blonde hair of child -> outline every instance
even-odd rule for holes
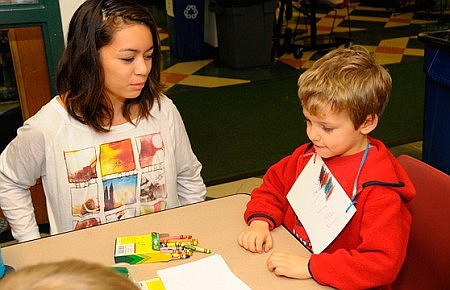
[[[99,264],[77,260],[64,260],[66,261],[43,263],[29,266],[19,269],[12,273],[5,276],[0,282],[0,289],[3,290],[106,290],[139,290],[140,288],[128,278],[105,266]]]
[[[376,117],[381,117],[388,102],[392,84],[392,79],[386,69],[376,62],[375,58],[368,50],[361,46],[354,46],[350,48],[338,48],[331,51],[319,59],[307,70],[300,75],[298,82],[299,87],[298,92],[302,107],[311,114],[320,117],[322,113],[322,110],[329,107],[334,112],[338,113],[343,111],[347,112],[356,129],[362,125],[368,116]]]

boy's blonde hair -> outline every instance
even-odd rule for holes
[[[3,290],[106,290],[138,290],[140,289],[136,284],[126,277],[118,273],[114,270],[102,265],[78,260],[66,260],[66,261],[43,263],[25,267],[5,276],[0,282],[0,289]]]
[[[364,122],[368,116],[381,116],[388,102],[390,92],[392,85],[392,80],[387,70],[377,63],[374,57],[364,48],[360,46],[354,46],[351,48],[338,48],[330,52],[315,62],[311,68],[301,74],[298,81],[299,90],[298,94],[303,108],[313,115],[320,116],[324,108],[329,106],[333,112],[339,112],[346,111],[354,125],[355,129],[359,128]]]

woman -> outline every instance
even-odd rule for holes
[[[160,81],[161,49],[156,23],[146,9],[131,0],[87,0],[77,9],[70,23],[66,48],[60,62],[57,77],[57,88],[59,95],[55,97],[21,127],[16,138],[9,144],[0,157],[0,205],[10,225],[14,238],[20,242],[40,237],[34,214],[29,188],[41,177],[46,197],[51,234],[83,228],[204,200],[206,189],[200,174],[201,166],[193,152],[180,115],[174,104],[162,93],[163,87]]]

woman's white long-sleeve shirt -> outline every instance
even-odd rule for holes
[[[149,119],[140,120],[136,126],[128,123],[112,127],[109,133],[99,133],[71,118],[55,97],[36,114],[25,122],[18,130],[17,136],[5,149],[0,156],[0,205],[10,225],[14,238],[20,242],[35,239],[40,237],[29,189],[41,177],[45,193],[51,234],[65,232],[158,211],[204,200],[207,191],[200,173],[202,166],[192,151],[188,136],[179,112],[171,100],[162,96],[160,109],[156,103]]]

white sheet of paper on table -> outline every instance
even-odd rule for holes
[[[178,290],[195,289],[200,290],[204,289],[225,290],[233,289],[234,290],[247,290],[251,289],[231,271],[222,256],[218,254],[214,254],[205,258],[181,265],[159,270],[157,272],[167,290]]]

